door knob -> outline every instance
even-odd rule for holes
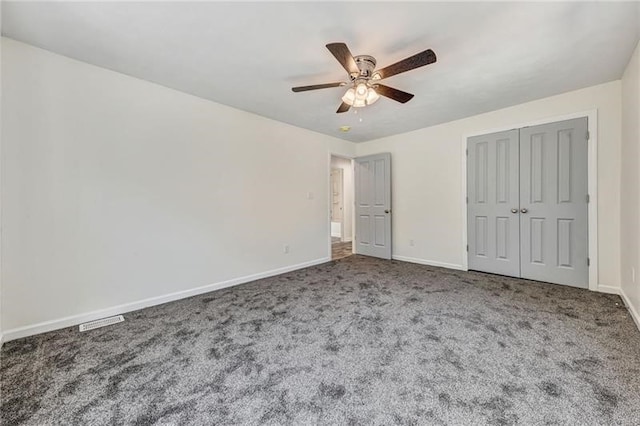
[[[521,211],[521,213],[526,213],[529,211],[525,208],[522,208]]]
[[[511,212],[514,214],[518,213],[518,209],[513,208],[512,210],[511,208]]]
[[[390,212],[389,208],[388,210],[387,208],[384,212],[387,214],[391,213]]]

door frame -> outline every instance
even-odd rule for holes
[[[328,258],[332,259],[332,248],[331,225],[331,205],[332,201],[331,180],[331,158],[336,157],[348,160],[351,162],[351,172],[354,177],[354,162],[355,156],[351,156],[339,153],[336,153],[329,151],[328,155],[326,171],[327,175],[328,189],[327,193],[328,201],[327,217],[328,235]],[[356,232],[355,225],[355,204],[351,207],[351,229],[352,253],[355,253],[354,236]],[[355,203],[355,178],[352,181],[352,187],[348,189],[352,191],[354,202]],[[344,212],[343,210],[342,233],[342,239],[345,240],[344,223]],[[343,176],[343,209],[345,206],[344,199],[346,187],[344,183],[344,173]]]
[[[463,134],[461,139],[462,175],[462,197],[461,201],[463,230],[462,235],[462,270],[468,270],[468,257],[467,246],[468,242],[467,213],[468,206],[466,201],[467,193],[467,138],[477,136],[526,127],[552,123],[571,119],[587,117],[589,138],[587,149],[588,185],[589,200],[588,209],[588,254],[590,262],[589,269],[589,290],[594,291],[599,290],[598,275],[598,220],[597,211],[598,195],[597,191],[598,171],[597,167],[598,161],[598,109],[591,110],[556,116],[494,128],[480,130]]]
[[[341,191],[340,196],[341,200],[340,202],[342,209],[342,213],[340,222],[340,237],[342,243],[345,239],[345,226],[344,228],[345,220],[345,197],[344,190],[345,192],[344,177],[344,173],[343,169],[330,168],[330,174],[335,170],[340,170],[340,178]],[[333,209],[333,193],[330,202],[330,211],[334,210]],[[333,191],[332,182],[330,182],[330,193],[334,192]],[[333,223],[336,221],[332,221],[329,223]],[[330,236],[333,238],[333,235]],[[330,216],[331,218],[331,211]],[[330,233],[331,235],[331,228]]]

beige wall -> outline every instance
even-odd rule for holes
[[[353,144],[230,108],[144,81],[70,59],[8,39],[2,39],[2,103],[2,322],[7,339],[16,337],[161,302],[253,278],[329,259],[328,236],[328,153],[354,155]],[[283,246],[290,245],[290,253],[284,253]]]
[[[620,80],[519,105],[512,107],[358,145],[357,150],[358,155],[386,152],[392,153],[393,243],[394,256],[408,260],[462,269],[464,262],[463,235],[466,227],[463,217],[465,211],[463,181],[464,135],[513,128],[527,123],[595,109],[598,115],[598,235],[599,273],[598,282],[604,290],[614,291],[620,284],[620,230],[619,226],[620,204],[620,179],[621,109]],[[415,246],[408,245],[411,239],[415,241]]]
[[[1,260],[0,263],[0,347],[4,340],[3,332],[2,319],[2,271]],[[2,203],[1,190],[0,191],[0,260],[2,256],[2,239],[1,235],[2,231],[1,223],[2,223],[1,215],[2,207],[1,208]],[[1,148],[2,144],[1,131],[0,134],[0,189],[2,185],[1,182],[2,171],[1,167],[2,161],[2,150]],[[0,82],[2,79],[1,65],[2,61],[2,43],[0,43]],[[2,32],[2,3],[0,0],[0,35]],[[2,128],[2,106],[0,101],[0,129]],[[0,100],[2,99],[2,89],[0,84]]]
[[[621,284],[623,296],[640,328],[640,262],[640,109],[640,43],[636,49],[625,71],[622,81],[622,124],[621,201]]]

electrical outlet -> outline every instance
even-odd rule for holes
[[[283,253],[288,254],[290,252],[290,248],[289,245],[284,245],[283,248]]]
[[[415,246],[415,241],[412,239],[410,239],[409,242],[409,244],[411,247]]]
[[[314,199],[314,193],[312,192],[308,192],[307,195],[307,199],[312,200]]]

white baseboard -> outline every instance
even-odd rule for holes
[[[599,292],[610,294],[620,295],[621,288],[612,286],[605,285],[601,285],[599,284],[596,291]]]
[[[638,329],[640,330],[640,316],[638,312],[634,306],[632,305],[630,300],[625,293],[624,290],[620,289],[619,294],[621,297],[631,315],[631,316],[635,323]]]
[[[134,311],[148,307],[186,298],[245,283],[328,262],[331,261],[329,256],[315,260],[229,280],[212,284],[137,301],[99,310],[48,321],[4,331],[2,335],[5,342],[42,333],[77,325],[86,322]]]
[[[409,257],[396,255],[392,255],[392,259],[397,260],[425,265],[445,268],[459,270],[467,270],[461,265],[448,263]]]

